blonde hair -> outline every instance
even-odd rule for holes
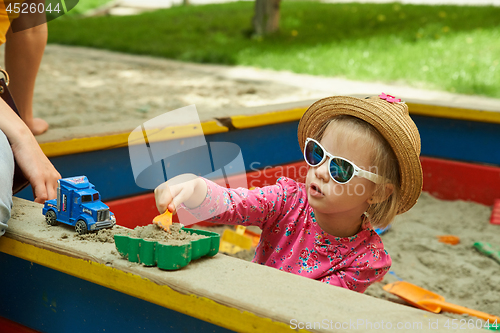
[[[372,152],[371,160],[376,169],[376,173],[384,178],[388,181],[377,185],[374,193],[374,197],[385,197],[385,189],[387,184],[391,184],[395,187],[393,191],[385,200],[370,205],[366,212],[370,220],[373,227],[385,227],[391,223],[397,214],[400,197],[400,188],[401,180],[398,161],[390,145],[375,127],[361,119],[347,115],[341,115],[333,118],[323,124],[316,133],[313,138],[319,141],[321,140],[328,126],[333,123],[341,124],[348,133],[358,133],[363,137],[371,144]],[[370,167],[367,171],[373,172]]]

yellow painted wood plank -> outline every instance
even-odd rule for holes
[[[432,105],[413,103],[408,103],[410,114],[446,118],[495,123],[500,123],[500,112],[475,110],[471,109]],[[240,129],[267,125],[299,120],[308,107],[303,107],[255,115],[240,115],[231,117],[232,125],[236,128]]]
[[[126,146],[129,133],[120,134],[82,138],[77,138],[65,141],[41,143],[40,146],[47,157],[52,157],[80,153],[98,150],[108,149]]]
[[[299,120],[307,109],[309,107],[301,107],[292,109],[273,112],[266,113],[255,115],[240,115],[231,117],[232,125],[236,128],[240,129],[261,126],[279,123]]]
[[[0,239],[0,251],[5,253],[77,277],[132,296],[217,325],[223,327],[240,332],[309,332],[305,330],[296,331],[291,329],[289,325],[266,318],[260,317],[254,314],[217,303],[210,299],[190,294],[184,294],[176,291],[165,285],[159,285],[145,278],[97,263],[60,254],[15,240],[5,236]]]
[[[49,157],[73,154],[92,151],[108,149],[128,146],[130,132],[117,134],[74,139],[58,142],[41,143],[40,145],[44,153]],[[186,125],[182,126],[177,126],[161,130],[154,134],[154,137],[151,142],[176,139],[188,137],[196,135],[199,131],[193,129],[193,125]],[[228,128],[220,125],[215,121],[209,121],[201,124],[204,135],[227,132]]]
[[[40,144],[45,154],[50,157],[107,149],[122,147],[128,146],[130,132],[111,135],[99,136],[84,138],[77,138],[65,141],[44,143]],[[411,115],[418,115],[436,117],[494,123],[500,123],[500,112],[475,110],[471,109],[460,108],[414,103],[408,103]],[[278,111],[255,115],[239,115],[230,117],[233,126],[238,129],[248,128],[299,120],[308,107],[302,107],[286,110]],[[157,141],[189,137],[195,135],[195,131],[191,131],[191,125],[187,125],[158,130],[152,142]],[[218,133],[227,132],[228,128],[220,125],[215,121],[202,122],[202,128],[205,135]],[[176,134],[171,134],[173,130]]]
[[[411,115],[418,115],[434,117],[465,120],[472,121],[484,122],[493,123],[500,123],[500,112],[489,111],[485,111],[462,108],[458,108],[443,106],[432,105],[412,103],[407,103]]]

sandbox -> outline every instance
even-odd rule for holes
[[[2,299],[9,299],[9,308],[3,305],[2,313],[20,322],[31,321],[32,328],[55,332],[73,325],[75,331],[129,330],[133,327],[161,331],[155,324],[170,325],[175,331],[193,327],[195,332],[207,330],[225,332],[224,327],[241,332],[285,332],[301,326],[311,332],[327,332],[342,331],[342,327],[361,332],[379,330],[382,323],[400,326],[401,331],[425,331],[429,326],[437,325],[435,331],[452,332],[460,330],[444,328],[448,318],[325,284],[281,271],[219,254],[212,258],[200,259],[177,271],[164,271],[124,260],[116,251],[113,243],[82,240],[70,235],[71,228],[64,225],[48,226],[40,214],[41,205],[16,198],[13,217],[9,222],[9,232],[0,241],[0,257],[5,268],[26,273],[18,274],[3,274],[2,281],[11,286],[1,291]],[[51,268],[43,280],[38,279],[39,265]],[[142,300],[162,306],[161,315],[150,309]],[[87,318],[88,310],[99,314],[97,318]],[[188,315],[181,319],[170,310]],[[27,266],[21,263],[17,257],[27,260]],[[94,285],[106,287],[97,292]],[[133,296],[124,300],[121,293]],[[64,282],[67,278],[71,281],[69,286]],[[110,294],[115,289],[119,294]],[[82,280],[91,281],[90,285]]]
[[[71,229],[65,226],[47,227],[40,212],[42,206],[17,199],[7,235],[0,239],[0,259],[8,274],[2,275],[2,299],[8,300],[0,311],[0,315],[38,330],[52,332],[71,330],[86,332],[140,329],[163,332],[169,326],[172,331],[261,332],[295,330],[294,323],[333,323],[327,327],[307,327],[307,331],[380,331],[381,322],[402,323],[401,331],[464,331],[445,326],[446,322],[461,317],[436,315],[396,303],[400,301],[381,290],[383,284],[400,278],[444,295],[448,301],[498,315],[499,283],[498,264],[475,251],[470,244],[475,241],[487,241],[498,244],[498,227],[487,223],[493,199],[500,197],[500,156],[496,154],[500,122],[499,111],[475,103],[467,110],[458,102],[441,101],[432,105],[427,101],[407,99],[411,113],[421,133],[425,191],[415,208],[397,219],[383,240],[393,259],[392,271],[381,284],[375,284],[363,295],[223,255],[195,260],[181,270],[169,272],[128,262],[117,253],[113,243],[88,241],[75,238]],[[144,121],[141,116],[132,121],[113,122],[112,126],[86,126],[55,129],[40,138],[42,148],[63,176],[87,175],[117,217],[118,222],[130,227],[148,224],[157,213],[151,193],[134,184],[127,147],[127,138],[130,131]],[[238,144],[247,161],[246,168],[249,187],[271,184],[282,175],[296,178],[287,171],[297,170],[301,154],[296,143],[297,120],[311,102],[302,102],[241,110],[225,107],[218,120],[207,116],[201,119],[207,142],[225,141]],[[438,242],[436,236],[453,233],[462,239],[456,246]],[[270,141],[275,144],[273,152],[263,149]],[[142,65],[130,56],[128,66]],[[281,168],[281,175],[271,171],[270,167]],[[136,114],[147,113],[141,109],[135,109]],[[307,93],[304,98],[317,97]]]

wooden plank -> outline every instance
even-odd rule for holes
[[[407,102],[410,111],[410,115],[415,115],[435,117],[449,119],[457,119],[469,121],[483,122],[500,124],[500,112],[477,109],[463,108],[440,105],[434,105],[418,103],[413,103]]]
[[[44,140],[40,145],[47,156],[51,157],[127,146],[128,142],[128,137],[132,128],[115,133],[94,133],[89,136],[81,134],[78,128],[74,128],[75,133],[80,133],[76,138],[58,140],[53,138],[48,141]],[[252,115],[237,114],[228,118],[230,122],[226,125],[239,129],[243,129],[300,120],[302,115],[313,101],[307,100],[302,102],[288,103],[257,108]],[[415,100],[408,103],[410,115],[416,115],[440,118],[500,124],[500,112],[496,111],[470,108],[463,108],[455,106],[432,104]],[[205,135],[227,132],[229,127],[220,125],[216,120],[209,120],[202,123],[202,127]],[[190,135],[180,126],[176,126],[183,134],[176,137],[187,137]]]
[[[231,117],[231,122],[234,127],[238,129],[248,128],[268,125],[292,121],[296,121],[300,119],[308,107],[298,107],[300,108],[295,108],[271,112],[261,114],[251,115],[239,115]]]
[[[69,140],[61,141],[40,143],[41,148],[48,157],[53,157],[95,151],[99,150],[126,147],[129,145],[129,138],[131,131],[123,133],[98,135],[89,137],[73,138]],[[165,129],[158,131],[160,135],[163,132],[169,132],[169,136],[159,135],[151,142],[158,142],[167,138],[170,140],[189,137],[199,132],[190,131],[191,125],[184,125]],[[227,132],[228,128],[220,125],[215,120],[205,122],[201,124],[204,135]]]
[[[13,211],[13,218],[9,222],[9,227],[6,237],[0,238],[0,251],[86,280],[168,308],[233,330],[249,332],[260,332],[265,331],[288,332],[289,328],[286,324],[271,318],[266,318],[260,310],[254,307],[244,308],[235,303],[235,299],[223,296],[214,301],[208,298],[212,293],[207,289],[193,289],[180,278],[163,279],[162,275],[178,275],[178,272],[169,272],[153,269],[130,263],[116,254],[112,254],[115,244],[80,241],[75,240],[72,234],[69,241],[65,241],[61,236],[73,232],[66,225],[51,227],[44,225],[43,216],[36,218],[34,223],[28,222],[22,228],[18,223],[17,217],[25,217],[26,209],[31,210],[30,216],[35,216],[39,214],[40,205],[15,198],[17,208],[21,208],[24,214],[19,210]],[[223,260],[229,258],[220,254],[215,261]],[[212,258],[205,262],[214,262]],[[26,233],[26,228],[32,232]],[[194,266],[198,263],[190,263]]]
[[[500,167],[461,162],[427,157],[421,157],[424,181],[423,190],[440,199],[447,200],[460,200],[471,201],[487,205],[493,205],[495,198],[500,198]],[[106,202],[117,218],[117,223],[130,228],[149,224],[158,213],[153,192],[147,194]],[[236,178],[246,177],[248,187],[261,187],[275,184],[277,179],[283,176],[304,182],[308,167],[305,162],[298,162],[272,168],[268,167],[262,170],[255,171],[229,177],[230,181]]]
[[[0,252],[0,263],[3,269],[10,273],[0,275],[0,283],[11,288],[0,288],[0,299],[9,301],[0,303],[0,315],[31,328],[42,332],[59,333],[73,332],[77,333],[98,332],[138,332],[163,333],[167,330],[171,332],[230,333],[234,331],[213,324],[120,292],[46,267],[33,262],[28,261]]]
[[[334,287],[306,278],[219,254],[209,259],[200,259],[177,271],[162,271],[156,268],[149,268],[131,263],[119,257],[112,243],[96,243],[77,240],[72,235],[72,229],[63,225],[48,227],[41,213],[41,205],[15,198],[15,205],[6,236],[0,239],[0,252],[25,259],[135,297],[239,332],[285,332],[292,331],[291,323],[296,322],[322,323],[324,319],[334,323],[345,323],[350,321],[379,322],[383,318],[385,322],[419,322],[426,326],[430,319],[437,320],[443,317],[360,294],[341,288]],[[336,329],[318,328],[313,332],[330,332]],[[300,292],[291,292],[291,286],[300,286]],[[371,331],[362,328],[357,331]]]
[[[480,109],[462,108],[452,106],[429,104],[418,102],[408,102],[409,111],[411,116],[415,115],[449,119],[456,119],[470,121],[491,123],[500,124],[500,112]],[[292,121],[298,121],[311,103],[308,100],[303,107],[283,108],[275,111],[262,113],[251,115],[237,115],[230,117],[232,125],[238,129],[248,128],[268,125]]]

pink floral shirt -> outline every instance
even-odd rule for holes
[[[359,292],[364,292],[369,285],[383,278],[391,266],[391,258],[384,248],[382,241],[366,218],[361,229],[355,236],[341,238],[330,235],[323,231],[316,222],[313,209],[308,203],[305,185],[288,178],[280,177],[275,185],[251,190],[242,188],[234,189],[227,189],[205,179],[208,187],[207,196],[200,206],[188,211],[201,220],[208,213],[214,216],[207,221],[226,224],[256,225],[262,229],[261,238],[252,261],[267,266]]]

